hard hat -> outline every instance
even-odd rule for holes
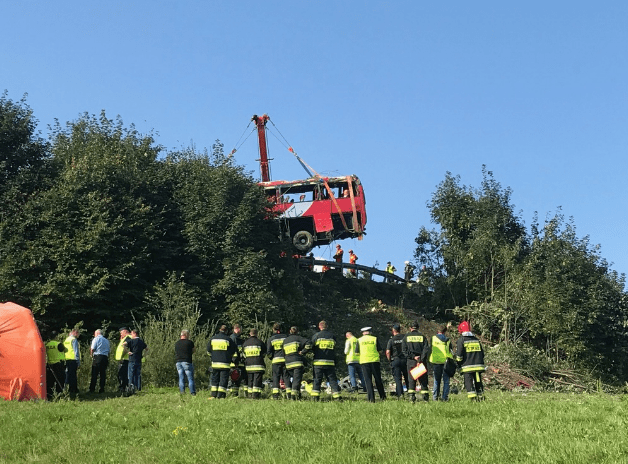
[[[349,253],[353,253],[353,250],[351,249],[350,248]]]
[[[460,323],[458,327],[458,332],[461,333],[466,332],[470,332],[470,327],[468,322],[466,321],[464,321]]]
[[[336,248],[340,248],[341,246],[342,245],[338,244],[337,243]]]

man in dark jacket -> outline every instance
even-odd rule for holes
[[[248,393],[250,398],[257,399],[261,398],[263,375],[266,369],[264,359],[266,352],[266,344],[257,337],[258,332],[256,328],[252,328],[249,333],[250,337],[243,343],[242,347],[248,380]]]
[[[292,378],[291,389],[291,400],[297,400],[301,399],[301,384],[304,371],[304,355],[311,350],[311,342],[298,334],[298,328],[294,325],[290,330],[290,335],[284,340],[283,347],[285,355],[285,364],[289,374]]]
[[[392,326],[392,332],[393,336],[389,339],[386,349],[386,356],[391,365],[392,374],[396,384],[396,395],[398,399],[402,399],[404,394],[404,384],[408,389],[408,374],[406,358],[403,353],[402,346],[404,336],[401,332],[400,324],[397,323]]]
[[[320,389],[324,378],[327,378],[332,390],[332,399],[340,399],[340,389],[337,378],[335,368],[335,349],[336,341],[333,333],[329,331],[326,321],[320,321],[318,326],[320,331],[313,336],[312,341],[314,357],[313,362],[313,372],[314,370],[313,386],[311,394],[315,401],[319,401],[320,397]]]
[[[407,360],[407,367],[408,373],[420,363],[426,364],[429,354],[429,344],[426,337],[418,331],[419,321],[414,321],[411,325],[411,331],[404,336],[402,343],[402,351]],[[425,401],[429,401],[428,376],[427,372],[416,379],[411,375],[409,375],[408,384],[409,399],[413,404],[416,400],[416,393],[417,379],[419,386],[419,394]]]
[[[212,365],[211,363],[212,372],[210,381],[211,395],[210,399],[221,398],[225,398],[229,379],[230,364],[234,355],[237,351],[237,344],[226,334],[227,330],[227,325],[222,325],[216,335],[210,339],[207,348],[208,353],[212,359]]]

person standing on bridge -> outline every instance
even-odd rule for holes
[[[392,265],[390,261],[388,263],[387,261],[386,272],[387,274],[392,275],[396,272],[396,268]],[[386,276],[385,281],[388,283],[392,283],[393,281],[392,277],[388,276]]]
[[[340,244],[337,244],[336,247],[336,252],[333,258],[337,263],[342,263],[344,251],[342,249]]]
[[[353,249],[349,250],[349,263],[355,265],[358,258],[356,254],[351,250]],[[354,268],[350,269],[349,268],[349,272],[353,277],[357,277],[357,270]]]

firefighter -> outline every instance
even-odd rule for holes
[[[285,356],[283,348],[284,339],[288,336],[282,332],[282,327],[281,323],[275,323],[273,326],[273,334],[269,339],[267,343],[267,353],[272,362],[272,379],[273,383],[272,392],[273,399],[279,399],[280,393],[281,380],[283,380],[289,400],[291,393],[290,391],[291,387],[290,377],[288,374],[285,363]]]
[[[304,355],[311,350],[311,342],[307,339],[298,335],[298,328],[294,325],[290,330],[290,335],[285,338],[283,345],[285,356],[285,364],[289,374],[292,378],[291,385],[291,400],[301,400],[301,393],[300,389],[304,370]]]
[[[238,348],[235,342],[226,334],[227,330],[227,326],[222,324],[218,333],[211,338],[207,346],[207,350],[212,359],[211,368],[212,370],[210,383],[211,395],[210,399],[221,398],[225,398],[229,379],[230,363],[234,356],[237,352]]]
[[[419,325],[419,321],[414,321],[411,325],[411,331],[404,336],[402,343],[402,351],[407,360],[407,371],[409,372],[420,363],[426,364],[427,359],[429,355],[429,344],[426,337],[418,331]],[[412,375],[408,375],[408,389],[410,402],[415,403],[416,399],[416,395],[417,379],[419,386],[419,394],[424,401],[429,401],[428,376],[427,372],[415,380]]]
[[[400,324],[397,323],[392,326],[392,332],[393,336],[389,339],[386,349],[386,356],[391,365],[392,374],[396,384],[396,395],[398,399],[402,399],[404,394],[404,384],[407,390],[408,387],[408,373],[406,357],[403,355],[402,344],[404,338],[404,334],[402,334]]]
[[[337,244],[336,247],[336,252],[333,258],[337,263],[342,263],[343,259],[343,255],[344,251],[342,249],[340,244]]]
[[[233,332],[230,337],[237,346],[237,350],[230,364],[232,384],[231,391],[234,396],[239,396],[240,387],[243,379],[244,379],[244,385],[242,388],[244,391],[244,396],[247,397],[247,376],[246,367],[243,361],[242,347],[244,340],[241,334],[242,330],[240,324],[234,324],[233,328]]]
[[[373,378],[381,400],[386,400],[386,394],[381,376],[380,361],[380,353],[383,349],[378,338],[370,334],[372,327],[363,327],[361,331],[363,335],[358,340],[355,352],[359,354],[360,364],[363,374],[369,402],[375,402]]]
[[[46,368],[47,396],[49,400],[56,394],[60,394],[63,390],[65,382],[65,354],[66,349],[64,344],[55,338],[46,343],[46,359],[47,361]],[[57,334],[57,333],[53,331],[52,334],[54,338]]]
[[[350,250],[349,251],[349,263],[355,265],[358,258],[355,254],[352,249]],[[349,269],[349,273],[354,277],[357,277],[357,270],[353,268]]]
[[[261,398],[263,375],[266,369],[264,361],[264,357],[266,353],[266,344],[257,337],[258,333],[257,329],[252,328],[249,333],[250,337],[242,343],[242,347],[248,380],[248,394],[250,398],[257,399]]]
[[[456,360],[464,377],[464,382],[467,393],[469,399],[480,401],[483,399],[483,386],[481,374],[486,370],[484,362],[484,352],[481,343],[470,330],[470,324],[466,321],[462,321],[457,328],[461,336],[457,341]]]
[[[320,331],[313,336],[312,343],[314,356],[313,363],[313,386],[311,394],[315,401],[319,401],[320,397],[320,388],[324,378],[326,378],[330,385],[332,390],[332,400],[340,399],[340,389],[336,375],[335,364],[335,356],[334,352],[336,344],[335,336],[328,329],[327,321],[320,321],[318,327]]]

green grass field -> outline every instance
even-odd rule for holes
[[[484,403],[471,403],[462,395],[454,395],[449,403],[410,403],[394,400],[369,404],[360,396],[359,400],[348,399],[342,403],[305,401],[297,402],[232,398],[210,401],[208,391],[202,391],[195,397],[179,395],[175,388],[141,392],[129,398],[86,395],[75,401],[63,400],[52,402],[3,402],[0,407],[2,430],[0,441],[0,462],[7,463],[232,463],[410,463],[431,462],[507,463],[524,462],[555,463],[628,462],[628,398],[623,396],[537,393],[488,393]]]

